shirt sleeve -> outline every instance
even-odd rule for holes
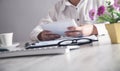
[[[110,37],[104,23],[100,24],[94,24],[97,28],[98,32],[98,36],[97,36],[99,41],[98,41],[100,45],[106,44],[110,44],[111,43],[110,38]]]
[[[47,17],[42,19],[43,20],[40,20],[39,24],[34,28],[30,34],[30,39],[33,41],[39,41],[37,37],[39,34],[40,33],[43,31],[42,27],[39,25],[44,24],[48,24],[54,22],[52,21],[56,21],[57,12],[55,6],[49,11],[49,13]]]
[[[94,24],[96,27],[98,32],[98,36],[104,35],[108,35],[108,33],[104,23],[102,24]]]

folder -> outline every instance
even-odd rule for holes
[[[54,40],[46,41],[42,41],[34,43],[29,43],[31,44],[26,45],[26,49],[39,48],[48,47],[55,46],[59,47],[64,46],[69,46],[80,45],[78,46],[91,43],[95,41],[98,41],[97,37],[93,35],[92,36],[84,37],[75,37],[77,38],[71,37],[62,37],[58,39]]]

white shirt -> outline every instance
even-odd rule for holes
[[[94,8],[96,11],[98,8],[98,7],[105,4],[105,0],[80,0],[79,4],[76,6],[72,5],[68,0],[61,0],[57,2],[54,6],[52,10],[51,10],[46,18],[42,19],[38,25],[38,26],[35,27],[31,33],[30,38],[34,41],[38,41],[38,38],[37,37],[39,33],[43,31],[42,26],[41,28],[40,24],[48,24],[53,22],[66,20],[69,19],[74,19],[75,21],[78,25],[91,23],[92,24],[93,24],[97,27],[98,33],[99,35],[106,34],[107,32],[105,28],[105,25],[103,24],[99,24],[93,23],[94,22],[90,19],[89,15],[89,11]]]

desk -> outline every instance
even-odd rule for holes
[[[52,55],[40,56],[28,57],[14,58],[4,59],[0,59],[0,71],[120,71],[120,44],[112,44],[107,45],[88,46],[83,48],[84,47],[79,48],[81,49],[73,50],[69,53],[61,55]]]

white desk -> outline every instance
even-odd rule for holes
[[[61,55],[52,55],[40,56],[28,57],[14,58],[4,59],[0,59],[0,71],[120,71],[120,44],[116,44],[112,45],[108,44],[110,45],[105,45],[91,46],[81,47],[81,48],[76,50],[72,50],[70,53]]]
[[[40,56],[26,57],[14,58],[4,59],[0,59],[0,71],[120,71],[120,44],[114,44],[110,45],[108,40],[104,41],[106,40],[101,40],[99,41],[104,43],[97,44],[93,46],[86,46],[80,48],[80,49],[69,51],[71,52],[66,54],[60,55],[52,55]],[[106,39],[106,37],[102,38],[100,39]]]

